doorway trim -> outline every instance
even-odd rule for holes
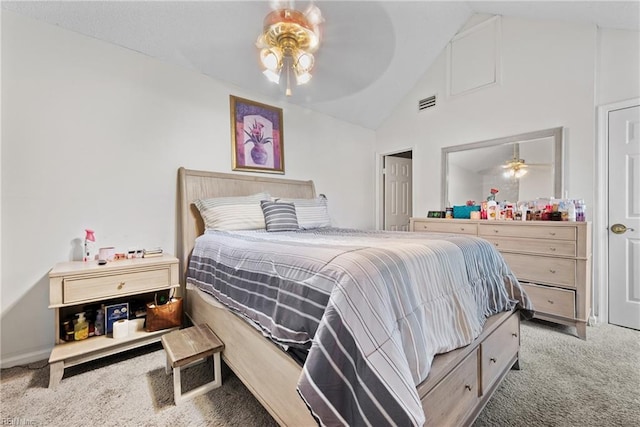
[[[633,98],[597,107],[597,138],[595,158],[595,167],[596,187],[592,233],[594,269],[593,279],[593,321],[598,321],[602,323],[608,323],[608,294],[609,290],[608,275],[608,254],[609,250],[608,243],[608,180],[609,126],[608,117],[610,112],[617,110],[640,105],[640,98]]]
[[[412,165],[415,159],[416,147],[407,147],[409,148],[398,149],[387,152],[376,152],[376,166],[375,195],[376,202],[375,217],[375,226],[376,230],[384,230],[384,225],[383,221],[384,215],[384,175],[383,173],[384,157],[410,151],[412,152]],[[415,204],[415,196],[414,173],[412,173],[411,181],[412,187],[412,211]]]

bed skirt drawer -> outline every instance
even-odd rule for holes
[[[520,283],[532,301],[536,312],[554,315],[573,319],[576,315],[575,296],[575,292],[571,290],[556,288],[525,283]]]
[[[481,357],[482,389],[484,394],[500,379],[508,364],[512,364],[519,350],[520,336],[518,313],[511,316],[508,320],[490,335],[481,345]]]
[[[576,260],[574,259],[547,257],[532,255],[509,253],[503,253],[503,257],[517,278],[522,281],[530,281],[538,283],[545,283],[555,285],[562,285],[572,287],[576,287]]]
[[[106,298],[111,298],[164,288],[171,286],[171,268],[168,266],[142,270],[137,270],[120,274],[98,275],[91,277],[65,278],[63,282],[63,303],[66,304]]]
[[[477,350],[469,354],[451,373],[447,380],[439,383],[427,395],[423,402],[426,419],[426,426],[449,426],[460,425],[466,419],[469,412],[479,402],[478,377],[478,355]]]

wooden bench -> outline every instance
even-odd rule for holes
[[[173,368],[174,400],[176,405],[185,400],[205,393],[222,385],[220,352],[224,349],[224,345],[220,340],[206,324],[202,324],[162,335],[161,341],[167,355],[166,368],[167,375]],[[213,356],[213,380],[205,384],[195,388],[183,394],[181,384],[181,368],[205,359],[209,356]]]

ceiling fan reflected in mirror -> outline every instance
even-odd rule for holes
[[[513,144],[513,158],[506,161],[502,168],[504,168],[503,176],[506,178],[513,178],[517,179],[523,177],[528,171],[528,166],[525,162],[525,160],[519,157],[519,144],[515,143],[517,144]]]

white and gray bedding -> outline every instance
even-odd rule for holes
[[[396,232],[371,232],[330,228],[272,233],[264,231],[208,231],[197,239],[190,261],[187,282],[212,295],[231,309],[242,315],[268,337],[284,347],[309,350],[298,385],[299,392],[321,425],[423,425],[425,419],[416,386],[427,377],[434,356],[466,345],[479,335],[488,316],[517,307],[528,310],[532,307],[526,295],[500,255],[490,243],[479,238],[454,235]]]

